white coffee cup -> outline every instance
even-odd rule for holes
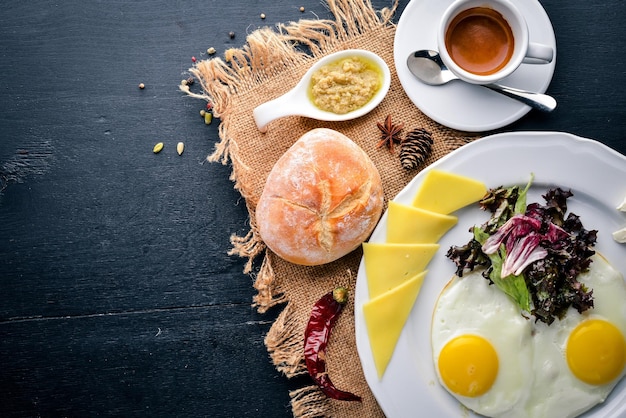
[[[438,46],[442,61],[452,72],[464,81],[475,84],[485,84],[497,82],[513,73],[522,63],[537,64],[546,64],[552,61],[555,52],[551,46],[530,42],[527,22],[521,12],[509,0],[457,0],[448,7],[442,16],[438,32]],[[499,47],[495,49],[493,39],[490,35],[496,33]],[[469,31],[472,26],[479,31]]]

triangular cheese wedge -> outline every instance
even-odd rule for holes
[[[390,361],[405,323],[411,311],[425,277],[425,272],[408,280],[396,287],[364,303],[363,309],[367,331],[379,379],[381,379]]]
[[[450,228],[456,224],[458,219],[455,216],[445,215],[407,205],[403,205],[390,200],[388,207],[387,232],[386,242],[391,243],[436,243]]]
[[[406,280],[424,271],[430,261],[439,248],[439,244],[408,244],[386,243],[363,243],[363,258],[369,293],[369,298],[373,298],[397,286]]]
[[[439,170],[430,170],[425,176],[414,198],[412,205],[419,208],[443,214],[449,214],[465,206],[478,201],[485,195],[487,190],[485,184],[477,180],[467,177]]]

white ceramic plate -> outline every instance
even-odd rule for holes
[[[416,50],[425,49],[437,50],[437,26],[444,11],[454,0],[412,0],[406,7],[399,19],[394,42],[394,58],[396,70],[401,83],[409,98],[421,111],[434,120],[446,126],[463,131],[478,132],[496,129],[517,121],[531,110],[528,106],[482,87],[458,81],[454,81],[443,86],[429,86],[419,81],[410,73],[406,64],[407,57]],[[556,40],[550,20],[545,11],[537,0],[516,0],[515,4],[527,19],[531,41],[553,46],[555,53],[555,59],[549,64],[523,64],[510,76],[503,80],[501,84],[542,93],[546,91],[551,81],[556,64]]]
[[[572,190],[574,196],[568,199],[568,211],[579,215],[585,228],[598,230],[597,251],[603,254],[622,274],[626,274],[626,244],[617,244],[612,237],[612,232],[626,225],[626,214],[615,209],[626,195],[626,157],[598,142],[564,133],[520,132],[489,136],[464,146],[444,157],[421,172],[393,199],[400,203],[410,205],[426,171],[437,168],[482,180],[489,188],[501,186],[526,185],[532,171],[536,177],[528,195],[528,202],[545,202],[541,197],[548,189],[556,186]],[[435,302],[441,290],[454,274],[455,266],[445,255],[451,245],[464,245],[472,237],[468,231],[471,226],[485,222],[489,214],[480,210],[475,204],[454,213],[460,220],[440,241],[441,248],[429,264],[427,276],[399,340],[392,358],[382,380],[378,379],[365,326],[362,305],[369,299],[363,261],[359,268],[355,293],[355,323],[357,348],[367,382],[388,418],[415,417],[416,411],[420,411],[420,416],[466,418],[473,415],[465,409],[438,383],[433,365],[430,338],[431,318]],[[582,416],[586,417],[623,417],[626,413],[626,380],[622,380],[605,402]],[[385,242],[387,218],[386,212],[371,237],[369,242]]]

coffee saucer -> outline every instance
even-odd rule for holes
[[[425,49],[437,50],[437,26],[445,10],[454,0],[411,0],[399,18],[394,41],[394,58],[396,70],[400,81],[408,97],[421,111],[432,119],[450,128],[470,132],[482,132],[497,129],[515,122],[530,111],[530,107],[482,87],[455,80],[443,86],[432,86],[422,83],[410,73],[406,63],[407,57],[416,50]],[[537,0],[517,0],[516,5],[527,21],[531,41],[551,46],[555,52],[555,58],[550,64],[522,64],[513,74],[502,80],[501,84],[521,89],[545,93],[552,79],[556,63],[556,40],[552,25],[546,12]]]

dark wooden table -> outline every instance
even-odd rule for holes
[[[247,232],[246,206],[229,181],[229,167],[204,162],[217,140],[217,121],[206,127],[199,115],[203,103],[183,96],[177,87],[195,57],[202,60],[211,46],[221,55],[227,48],[242,46],[246,34],[261,26],[330,14],[319,1],[185,1],[122,2],[80,1],[49,2],[37,1],[4,3],[0,24],[0,416],[225,416],[290,416],[288,390],[307,382],[305,377],[289,382],[272,367],[262,340],[278,310],[260,316],[251,306],[252,279],[242,274],[243,260],[227,255],[230,234]],[[542,130],[563,131],[596,139],[626,154],[626,3],[620,0],[592,4],[585,0],[542,0],[557,36],[557,67],[549,92],[557,98],[560,107],[549,116],[532,112],[506,130]],[[164,142],[165,149],[157,156],[151,152],[156,142]],[[174,150],[179,140],[187,146],[181,157]],[[389,0],[376,0],[377,8],[390,4]],[[398,16],[407,3],[401,0]]]

